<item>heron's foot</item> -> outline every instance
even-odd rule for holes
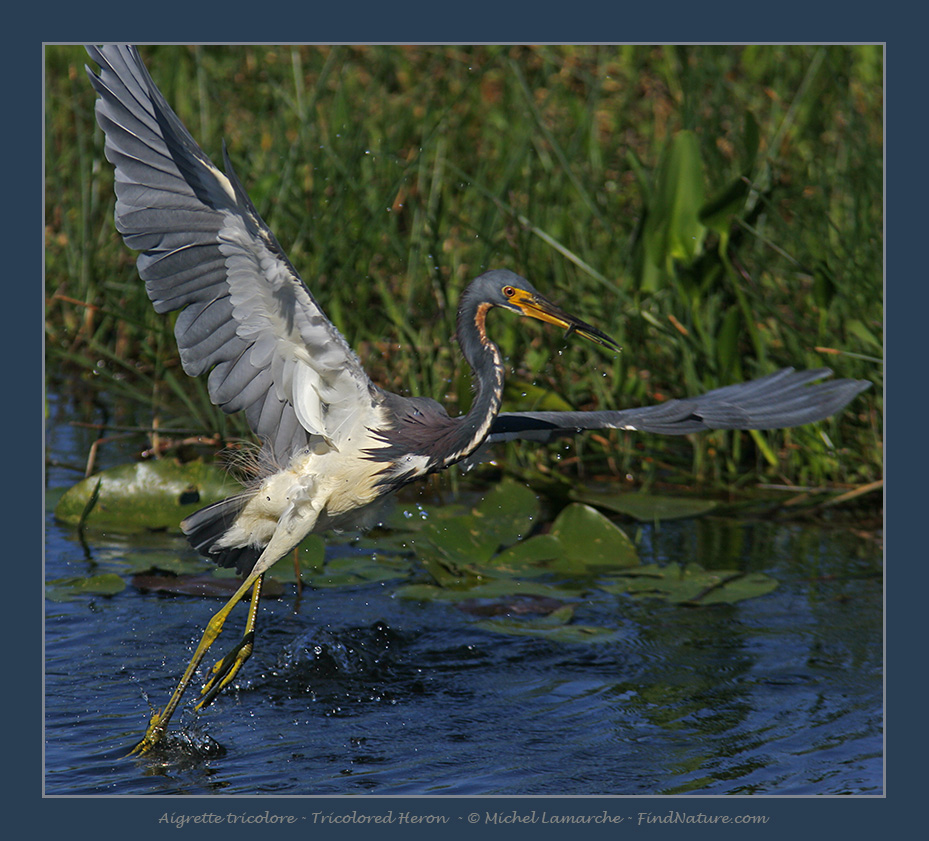
[[[254,631],[250,631],[244,635],[240,643],[212,667],[210,678],[201,690],[201,700],[195,705],[195,709],[199,711],[209,705],[224,688],[233,680],[252,652],[254,640]]]
[[[162,711],[153,713],[144,737],[130,752],[128,756],[143,756],[153,749],[160,741],[164,735],[167,722],[167,720]]]

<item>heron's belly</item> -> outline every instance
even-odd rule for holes
[[[320,455],[309,453],[293,460],[289,467],[266,478],[240,514],[230,532],[250,535],[250,541],[260,545],[268,542],[279,527],[291,533],[296,542],[312,531],[323,531],[330,528],[345,529],[373,525],[371,508],[385,493],[377,481],[383,465],[366,459],[344,457],[334,451]]]

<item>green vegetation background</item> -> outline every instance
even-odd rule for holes
[[[703,391],[785,367],[832,367],[838,376],[868,379],[875,384],[839,417],[811,427],[757,434],[716,433],[679,440],[612,432],[547,447],[512,445],[506,463],[514,473],[550,479],[623,478],[636,485],[683,484],[729,490],[758,483],[864,485],[883,476],[883,55],[881,46],[796,46],[172,47],[140,49],[157,84],[208,155],[219,162],[224,139],[236,171],[305,281],[380,384],[395,391],[433,396],[454,412],[467,406],[470,381],[453,339],[455,305],[468,280],[490,267],[507,267],[525,276],[555,301],[614,336],[624,348],[618,356],[501,313],[489,325],[512,369],[506,407],[620,408]],[[49,46],[46,53],[46,316],[48,381],[72,401],[76,416],[93,417],[99,393],[148,408],[162,428],[245,435],[243,423],[211,407],[203,383],[186,378],[179,364],[169,319],[152,312],[129,252],[113,229],[112,167],[104,160],[82,48]]]

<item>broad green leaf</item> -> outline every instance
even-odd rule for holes
[[[703,173],[698,139],[692,131],[684,130],[674,136],[663,152],[656,176],[652,202],[644,233],[647,250],[655,264],[670,270],[674,259],[689,264],[701,251],[706,229],[699,217],[704,201]]]
[[[492,531],[481,528],[484,524],[471,515],[454,520],[428,523],[422,530],[422,534],[442,557],[459,566],[474,563],[486,563],[500,547],[500,541]]]
[[[431,519],[422,526],[421,533],[443,557],[455,564],[486,564],[501,548],[513,544],[532,529],[539,515],[539,503],[533,492],[520,483],[506,480],[489,491],[471,511],[454,518]]]
[[[395,504],[383,519],[383,526],[387,529],[405,531],[420,531],[430,522],[449,520],[468,515],[470,511],[469,506],[459,503],[452,503],[441,505],[429,505],[411,502],[404,502]]]
[[[753,572],[744,574],[737,574],[704,593],[698,600],[699,604],[731,603],[767,594],[777,588],[778,584],[777,580],[763,573]]]
[[[701,604],[730,603],[767,594],[777,587],[778,581],[762,573],[744,573],[728,570],[717,570],[707,571],[697,564],[680,565],[672,563],[665,566],[654,564],[612,574],[600,587],[607,592],[625,594],[640,598],[659,598],[675,603]]]
[[[590,643],[614,641],[623,635],[620,631],[614,628],[570,624],[575,609],[570,604],[544,617],[522,618],[504,618],[483,620],[475,623],[476,627],[489,631],[508,635],[537,637],[560,643]]]
[[[69,525],[78,526],[86,507],[90,508],[86,515],[85,524],[87,528],[129,533],[153,529],[178,529],[182,519],[199,509],[241,490],[241,486],[235,482],[217,465],[200,461],[180,463],[172,459],[160,459],[113,467],[83,480],[68,490],[61,498],[55,510],[56,518]],[[95,490],[99,486],[98,498],[92,506],[87,506]]]
[[[701,207],[698,216],[700,222],[717,233],[721,236],[728,236],[732,223],[732,218],[741,214],[750,189],[750,184],[748,180],[740,175],[726,186],[723,190],[708,201]]]
[[[301,580],[305,582],[315,574],[321,574],[324,568],[326,539],[319,535],[309,535],[299,546],[297,550],[297,562],[300,569]],[[296,583],[297,574],[294,568],[293,552],[289,552],[269,569],[268,576],[282,582]]]
[[[98,595],[105,596],[114,595],[125,589],[126,583],[120,575],[113,573],[106,573],[85,577],[71,577],[55,579],[46,583],[46,598],[55,602],[64,602],[84,598],[89,595]]]
[[[210,573],[172,575],[159,572],[134,575],[131,581],[133,587],[139,590],[184,595],[219,598],[227,601],[238,590],[242,583],[241,577],[235,574],[233,570],[229,571],[223,569]],[[262,597],[277,598],[283,594],[283,586],[279,581],[265,580],[262,589]]]
[[[651,522],[702,516],[717,507],[717,501],[687,497],[671,497],[637,492],[600,494],[594,493],[582,493],[572,494],[573,499],[590,505],[624,514],[643,522]]]
[[[544,562],[556,560],[564,556],[564,550],[560,541],[549,533],[545,535],[536,535],[513,545],[497,555],[492,559],[491,564],[496,571],[520,575],[537,575],[547,573],[550,565]]]
[[[206,568],[211,568],[212,564],[179,540],[174,548],[138,549],[130,545],[118,550],[118,555],[107,558],[107,566],[114,566],[129,573],[140,573],[155,569],[175,575],[200,574]]]
[[[503,598],[521,595],[531,595],[563,600],[577,599],[584,591],[580,588],[574,590],[563,587],[557,587],[536,582],[529,582],[507,578],[499,578],[484,581],[473,586],[460,588],[443,587],[432,585],[413,585],[401,586],[395,591],[397,596],[427,601],[439,600],[444,601],[461,601],[467,599],[488,598]]]
[[[603,515],[590,506],[573,502],[561,512],[552,525],[550,534],[558,539],[564,550],[564,557],[582,563],[587,566],[637,566],[639,561],[634,545],[622,530]]]
[[[322,571],[303,576],[303,581],[311,586],[329,588],[358,585],[409,577],[412,566],[408,560],[381,555],[361,556],[339,558],[327,563]]]
[[[497,485],[487,493],[474,509],[473,513],[478,526],[490,540],[497,540],[497,548],[511,545],[529,533],[535,525],[540,514],[540,503],[532,490],[520,483],[508,479]]]

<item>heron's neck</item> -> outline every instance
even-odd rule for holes
[[[457,336],[465,359],[471,368],[475,386],[475,394],[469,412],[455,420],[457,429],[455,453],[447,460],[448,465],[466,457],[479,447],[488,433],[500,409],[503,391],[504,367],[498,347],[486,336],[485,317],[491,306],[483,302],[470,300],[466,292],[459,307]]]

